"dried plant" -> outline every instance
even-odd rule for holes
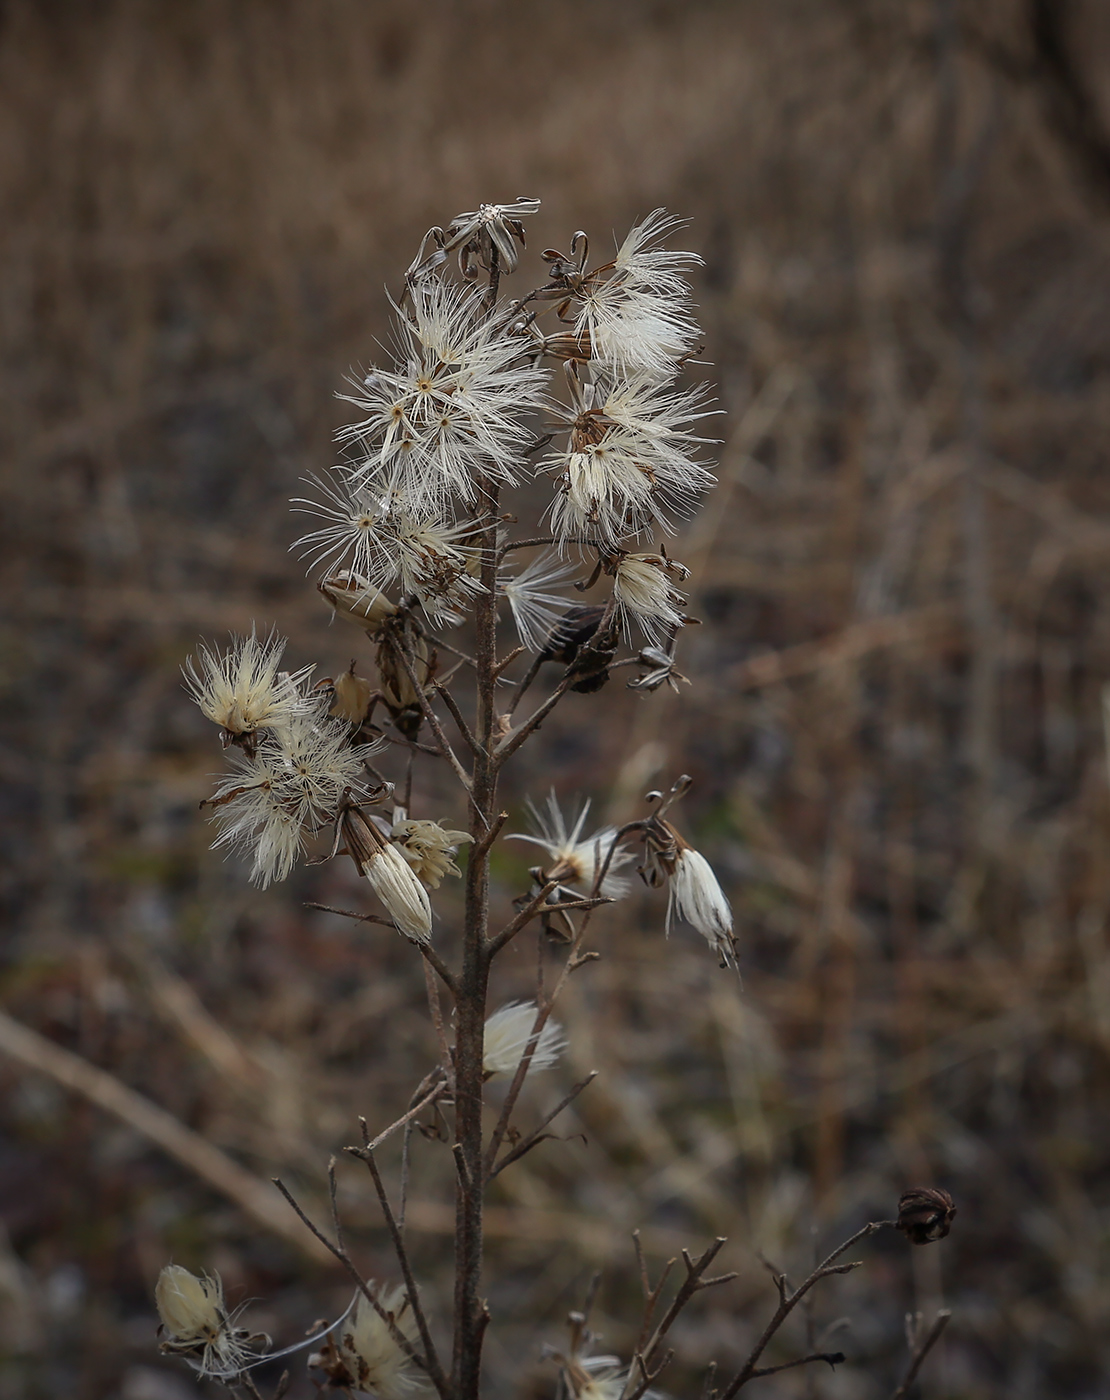
[[[685,615],[686,566],[668,556],[664,541],[715,483],[704,460],[708,389],[677,387],[699,342],[686,273],[699,257],[664,246],[681,224],[659,209],[635,226],[610,260],[592,263],[587,235],[575,232],[567,253],[545,250],[546,280],[514,299],[502,295],[503,278],[518,270],[533,199],[466,212],[425,236],[397,295],[394,362],[363,375],[346,396],[359,418],[340,433],[344,458],[296,507],[318,522],[297,542],[332,610],[361,631],[373,653],[341,675],[312,683],[313,666],[282,672],[283,640],[238,637],[224,656],[205,646],[186,670],[190,691],[233,753],[233,768],[208,802],[221,845],[247,853],[258,885],[285,878],[298,860],[349,857],[382,910],[350,916],[397,931],[425,964],[429,1010],[442,1055],[416,1086],[407,1113],[347,1151],[367,1164],[403,1280],[390,1288],[364,1279],[343,1242],[337,1210],[330,1238],[277,1183],[308,1229],[346,1267],[358,1290],[346,1315],[304,1342],[319,1385],[394,1399],[430,1387],[444,1400],[469,1400],[480,1393],[483,1338],[491,1319],[482,1295],[484,1201],[489,1182],[553,1135],[546,1130],[594,1078],[589,1074],[529,1133],[513,1117],[527,1075],[554,1065],[566,1042],[551,1014],[569,978],[598,956],[587,945],[595,913],[629,894],[634,863],[646,884],[669,891],[662,932],[684,922],[705,938],[723,969],[739,970],[730,906],[710,865],[670,820],[690,778],[647,794],[642,817],[587,834],[588,801],[569,824],[553,792],[528,833],[507,834],[544,851],[507,924],[490,922],[491,854],[508,818],[500,797],[503,771],[569,691],[596,697],[622,668],[642,694],[679,681],[673,654]],[[402,1233],[412,1123],[432,1107],[447,1123],[457,1179],[452,1356],[442,1358]],[[571,1314],[568,1350],[555,1354],[565,1392],[577,1400],[642,1400],[673,1356],[664,1344],[676,1319],[697,1293],[736,1276],[705,1277],[722,1238],[695,1260],[683,1252],[686,1276],[657,1320],[671,1265],[653,1286],[640,1258],[645,1312],[631,1360],[593,1354],[586,1312]],[[253,1389],[249,1371],[273,1355],[225,1314],[221,1284],[168,1265],[158,1288],[168,1350],[189,1354],[202,1374]],[[865,1225],[794,1288],[777,1272],[778,1309],[720,1398],[728,1400],[752,1379],[816,1360],[837,1365],[843,1355],[816,1350],[782,1366],[758,1367],[769,1341],[816,1282],[856,1268],[839,1257],[889,1221]],[[535,998],[489,1011],[493,963],[531,927],[541,940]],[[417,764],[445,765],[458,787],[458,814],[446,819],[414,809]],[[403,1128],[401,1212],[394,1212],[375,1153]],[[463,927],[438,927],[432,895],[449,876],[465,882]],[[520,705],[548,660],[562,669],[546,696],[519,720]],[[493,1128],[483,1128],[484,1084],[499,1077],[509,1084]],[[533,478],[550,483],[550,500],[533,526],[523,528]],[[945,1196],[939,1226],[903,1227],[917,1243],[942,1237],[954,1210]],[[578,591],[602,590],[598,601],[575,606],[564,590],[575,577]],[[545,942],[562,962],[552,986],[545,980]],[[510,620],[520,645],[505,643]]]

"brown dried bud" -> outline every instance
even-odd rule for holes
[[[601,605],[578,605],[568,608],[551,630],[541,655],[543,660],[550,660],[569,665],[576,659],[580,649],[592,639],[605,613],[605,607]]]
[[[340,675],[334,682],[335,701],[329,712],[331,716],[343,719],[356,726],[361,725],[366,718],[370,703],[374,693],[374,687],[368,680],[355,674],[355,661],[352,662],[348,670]]]
[[[952,1220],[956,1214],[956,1208],[950,1194],[942,1188],[918,1188],[910,1188],[900,1197],[897,1227],[903,1231],[911,1243],[922,1245],[942,1239],[949,1234]]]

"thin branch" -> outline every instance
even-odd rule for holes
[[[443,1069],[445,1073],[449,1072],[451,1063],[450,1050],[443,1018],[438,989],[434,980],[430,963],[424,962],[425,981],[429,1010],[438,1042]]]
[[[588,911],[605,904],[615,902],[609,897],[597,896],[583,899],[571,900],[548,906],[548,899],[559,887],[558,881],[549,881],[541,889],[508,924],[487,942],[490,957],[496,956],[533,918],[544,912],[546,907],[566,911],[578,909]]]
[[[357,1155],[364,1150],[374,1151],[400,1128],[405,1125],[442,1096],[447,1087],[447,1081],[441,1079],[426,1096],[421,1099],[403,1115],[380,1132],[373,1140],[366,1143],[364,1148],[351,1148],[345,1149]],[[365,1130],[365,1120],[360,1120],[363,1124]]]
[[[752,1374],[753,1378],[763,1377],[817,1361],[827,1362],[832,1369],[846,1360],[844,1353],[836,1352],[834,1353],[814,1353],[801,1358],[774,1366],[755,1370]]]
[[[735,1271],[708,1280],[701,1277],[726,1242],[725,1237],[717,1237],[695,1262],[684,1249],[682,1255],[686,1270],[686,1277],[666,1313],[652,1334],[646,1346],[637,1350],[636,1357],[642,1372],[642,1378],[635,1388],[625,1394],[624,1400],[640,1400],[650,1386],[651,1380],[660,1373],[662,1366],[650,1370],[657,1353],[670,1328],[697,1291],[729,1281],[736,1276]]]
[[[546,1137],[551,1136],[543,1131],[597,1076],[598,1071],[591,1071],[586,1077],[575,1085],[553,1110],[547,1114],[538,1127],[508,1153],[492,1166],[488,1173],[487,1180],[491,1180],[505,1168],[522,1157]]]
[[[495,749],[494,756],[498,766],[502,765],[525,741],[539,726],[555,707],[566,692],[575,678],[569,669],[560,680],[552,694],[545,700],[519,728],[511,732]]]
[[[429,1376],[441,1395],[446,1395],[450,1388],[440,1363],[421,1302],[405,1244],[394,1215],[371,1147],[368,1142],[364,1147],[345,1149],[365,1162],[373,1180],[383,1217],[388,1228],[421,1338],[421,1342],[428,1362],[427,1369]]]
[[[836,1260],[857,1242],[883,1228],[896,1226],[896,1221],[880,1221],[868,1223],[836,1248],[795,1290],[791,1291],[784,1275],[779,1274],[775,1281],[779,1294],[779,1304],[775,1312],[738,1373],[720,1395],[718,1400],[728,1400],[757,1375],[757,1363],[770,1341],[794,1308],[817,1282],[831,1275],[848,1273],[858,1267],[858,1261],[846,1264],[836,1264]]]
[[[337,1246],[324,1235],[305,1213],[281,1180],[274,1177],[273,1182],[302,1222],[312,1234],[343,1266],[352,1278],[360,1292],[367,1300],[387,1327],[393,1339],[413,1362],[432,1377],[427,1362],[397,1326],[392,1315],[385,1310],[357,1269],[344,1248]],[[437,1384],[440,1394],[446,1397],[447,1392]]]
[[[370,923],[386,927],[398,932],[397,925],[390,919],[373,914],[365,914],[315,902],[306,902],[305,907],[325,912],[329,912],[358,921]],[[429,945],[418,942],[417,947],[427,963],[434,969],[453,996],[456,988],[454,976],[437,952]]]
[[[456,723],[463,738],[471,752],[475,754],[479,753],[479,746],[457,703],[450,691],[443,682],[436,682],[432,688],[442,697]]]
[[[508,819],[508,812],[501,812],[492,821],[484,834],[472,847],[469,858],[470,862],[483,859],[493,844]]]
[[[525,646],[520,645],[509,652],[496,666],[494,672],[495,678],[499,679],[506,669],[517,659],[528,650]]]
[[[551,1014],[552,1001],[537,1005],[537,1013],[526,1045],[511,1082],[495,1128],[491,1134],[484,1158],[483,1171],[484,1179],[488,1180],[510,1123],[511,1117],[545,1025]]]
[[[419,680],[411,661],[405,649],[399,646],[393,649],[395,655],[400,661],[412,686],[422,713],[433,733],[440,748],[440,756],[446,758],[455,774],[469,794],[472,785],[470,776],[464,768],[454,751],[431,704],[424,686]]]
[[[937,1315],[927,1335],[914,1350],[909,1367],[902,1381],[893,1394],[890,1400],[904,1400],[924,1361],[929,1352],[938,1341],[951,1317],[950,1310],[942,1310]]]

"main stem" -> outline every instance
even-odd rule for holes
[[[487,1315],[480,1294],[483,1243],[482,1224],[484,1181],[482,1118],[484,1031],[489,963],[487,944],[489,881],[489,850],[485,839],[494,821],[497,796],[497,763],[492,754],[495,713],[497,524],[498,491],[489,480],[477,483],[489,506],[481,538],[483,594],[478,598],[476,616],[477,707],[474,730],[477,746],[472,773],[471,808],[472,853],[467,865],[463,959],[456,995],[455,1126],[456,1185],[456,1268],[452,1381],[455,1400],[476,1400],[479,1394],[482,1344]]]

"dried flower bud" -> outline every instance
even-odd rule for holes
[[[329,713],[331,716],[345,720],[353,725],[358,726],[365,720],[374,691],[374,687],[366,678],[356,675],[355,668],[356,662],[352,660],[350,667],[337,678],[334,683],[335,701]]]
[[[160,1346],[163,1351],[190,1355],[190,1363],[202,1374],[227,1379],[237,1375],[256,1354],[245,1344],[249,1341],[268,1342],[261,1334],[255,1339],[245,1330],[236,1328],[225,1307],[222,1284],[219,1275],[198,1277],[180,1265],[167,1265],[161,1271],[155,1289],[155,1300],[164,1333]]]
[[[543,659],[556,661],[568,666],[576,659],[581,648],[589,643],[594,636],[605,613],[604,605],[579,605],[570,607],[550,631],[542,652]]]
[[[708,861],[685,841],[672,824],[656,816],[644,829],[645,859],[639,870],[646,883],[654,887],[669,884],[669,901],[666,922],[666,932],[668,936],[675,916],[688,922],[704,936],[721,960],[721,966],[736,966],[732,932],[733,921],[730,906]]]
[[[361,873],[367,878],[378,897],[387,908],[400,932],[414,941],[425,943],[431,937],[432,913],[428,894],[401,853],[384,838],[372,821],[368,821],[358,807],[352,804],[344,809],[340,824],[347,851]]]
[[[397,607],[380,590],[358,575],[348,570],[341,570],[318,583],[318,589],[331,605],[336,614],[347,618],[371,635],[375,635],[385,620],[397,612]]]
[[[911,1243],[922,1245],[942,1239],[949,1234],[952,1221],[956,1214],[956,1207],[950,1194],[942,1188],[919,1188],[910,1188],[900,1197],[897,1227],[904,1232]]]
[[[438,889],[445,875],[461,876],[461,872],[453,859],[459,845],[471,841],[472,837],[466,832],[447,829],[434,821],[403,819],[394,824],[391,834],[394,841],[418,878],[431,889]]]
[[[516,1072],[533,1034],[537,1011],[535,1003],[512,1002],[506,1005],[490,1016],[485,1025],[483,1067],[487,1078],[511,1078]],[[538,1034],[528,1072],[546,1070],[556,1063],[567,1042],[560,1024],[549,1019]]]

